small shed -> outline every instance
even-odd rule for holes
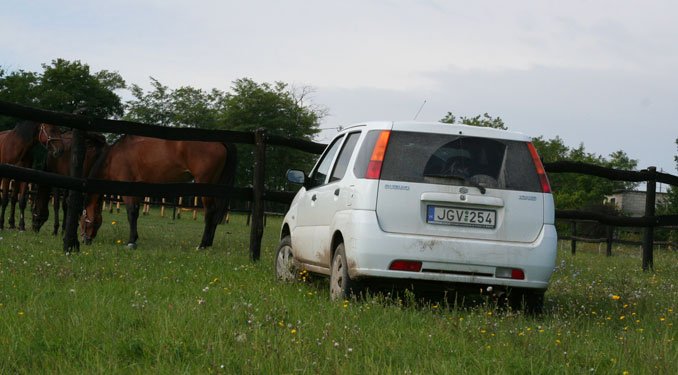
[[[612,204],[623,213],[632,217],[638,217],[643,216],[645,211],[646,193],[645,191],[624,190],[619,190],[605,197],[605,204]],[[668,194],[663,192],[656,192],[656,205],[659,206],[666,202],[668,198]]]

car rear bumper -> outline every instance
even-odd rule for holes
[[[349,268],[349,275],[353,278],[386,278],[481,285],[488,285],[546,290],[555,265],[557,242],[557,235],[554,225],[545,224],[535,242],[528,243],[476,240],[448,237],[417,236],[408,234],[388,233],[381,230],[374,211],[356,211],[352,212],[344,231],[345,247]],[[421,271],[417,272],[388,270],[394,260],[418,261],[422,263]],[[524,271],[524,279],[520,280],[516,279],[497,277],[497,270],[518,269]]]

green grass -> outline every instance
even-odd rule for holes
[[[594,246],[580,245],[576,256],[571,256],[567,244],[563,246],[546,300],[546,313],[539,318],[493,308],[491,302],[459,309],[436,302],[416,303],[376,296],[360,301],[329,302],[326,281],[280,284],[273,277],[273,254],[277,241],[280,219],[268,218],[260,263],[250,263],[248,253],[249,230],[243,216],[235,216],[230,223],[218,228],[214,249],[195,251],[202,229],[201,220],[160,218],[157,211],[140,219],[139,249],[126,249],[127,227],[125,213],[106,214],[104,224],[94,245],[81,247],[81,253],[67,256],[62,253],[62,240],[49,235],[49,222],[41,233],[8,231],[0,233],[0,373],[194,373],[207,374],[384,373],[388,374],[517,373],[677,374],[678,366],[675,319],[678,296],[678,253],[664,250],[655,252],[655,272],[641,272],[638,248],[614,248],[614,256],[608,258]]]

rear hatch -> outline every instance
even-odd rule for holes
[[[384,231],[404,234],[518,242],[534,242],[544,226],[545,193],[551,192],[535,151],[527,137],[513,133],[451,125],[433,125],[419,128],[408,125],[395,125],[390,133],[381,171],[376,209],[379,224]]]

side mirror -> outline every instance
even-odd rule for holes
[[[286,176],[288,181],[292,183],[304,185],[306,181],[306,176],[304,172],[300,170],[297,170],[291,169],[287,171]]]

